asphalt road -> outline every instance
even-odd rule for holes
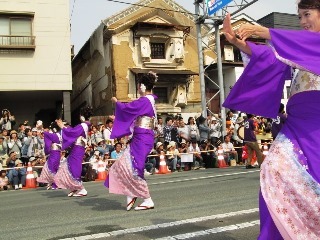
[[[257,238],[259,231],[258,196],[259,186],[259,169],[248,170],[242,167],[232,167],[223,169],[215,169],[197,170],[160,175],[146,176],[152,197],[155,203],[155,209],[144,211],[125,211],[126,200],[124,196],[109,194],[107,189],[103,186],[103,182],[89,182],[84,184],[88,192],[88,197],[74,198],[67,197],[67,191],[61,190],[49,191],[44,188],[39,188],[30,190],[8,191],[0,191],[0,239],[48,239],[52,240],[61,239],[161,239],[227,239],[248,240]]]

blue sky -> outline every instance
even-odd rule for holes
[[[139,0],[119,0],[119,2],[113,2],[109,0],[69,0],[70,4],[71,30],[71,41],[74,46],[75,44],[75,53],[77,53],[92,33],[98,26],[100,24],[101,20],[113,15],[130,6],[129,3],[137,3]],[[267,15],[272,12],[291,13],[296,13],[296,0],[259,0],[247,8],[244,12],[252,18],[257,19]],[[195,13],[194,0],[176,0],[176,2],[192,13]],[[124,3],[118,3],[120,2],[126,2]]]

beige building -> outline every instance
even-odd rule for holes
[[[41,119],[47,124],[59,116],[63,117],[67,120],[71,121],[70,106],[70,92],[72,89],[70,35],[69,1],[63,0],[2,0],[0,7],[0,109],[6,108],[9,109],[16,118],[17,124],[21,123],[25,120],[29,120],[32,125],[34,121]]]
[[[141,0],[137,4],[122,11],[104,20],[83,46],[72,62],[73,81],[72,104],[72,112],[75,118],[82,107],[89,105],[93,107],[96,115],[108,115],[113,113],[114,107],[110,100],[113,95],[121,101],[129,102],[137,98],[136,82],[140,75],[152,70],[158,74],[159,78],[153,91],[159,98],[156,102],[157,113],[165,115],[169,113],[187,115],[201,112],[201,102],[198,63],[198,58],[195,21],[194,16],[182,7],[171,0]]]

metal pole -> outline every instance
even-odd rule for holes
[[[201,26],[201,21],[199,18],[196,22],[197,41],[198,49],[199,68],[200,86],[201,99],[202,115],[205,118],[207,118],[206,101],[205,83],[204,76],[203,56],[202,45]],[[199,1],[195,1],[195,14],[200,17],[200,12]]]
[[[216,46],[217,60],[218,80],[220,91],[220,110],[222,122],[222,134],[223,136],[226,135],[226,116],[225,109],[222,105],[225,99],[224,87],[223,80],[222,62],[221,53],[220,35],[219,32],[219,25],[216,21],[215,26],[215,32]]]

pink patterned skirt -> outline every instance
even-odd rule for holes
[[[73,178],[69,170],[68,163],[68,161],[63,161],[60,165],[59,169],[54,178],[54,181],[56,185],[60,188],[65,189],[67,189],[71,191],[75,191],[80,190],[84,188],[82,182],[83,181],[79,181]]]
[[[121,156],[112,166],[109,171],[109,192],[111,193],[124,195],[128,196],[141,198],[145,199],[150,197],[149,188],[148,190],[147,182],[143,179],[137,175],[137,173],[132,166],[132,162],[130,152],[130,145],[125,150]]]
[[[55,175],[50,171],[48,167],[48,163],[46,162],[41,172],[41,175],[37,178],[37,182],[44,183],[52,184],[54,181],[54,177]]]

